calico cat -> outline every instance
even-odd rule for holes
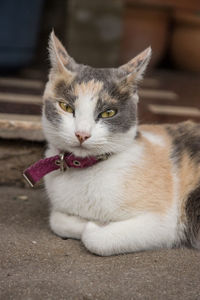
[[[147,49],[127,63],[118,68],[100,69],[78,64],[70,56],[52,31],[49,46],[51,66],[48,82],[44,93],[43,124],[44,133],[48,143],[47,158],[61,153],[69,153],[75,157],[75,161],[78,167],[81,159],[86,161],[86,167],[80,168],[68,168],[64,171],[57,170],[45,176],[45,186],[51,203],[50,224],[52,231],[60,237],[80,239],[88,250],[96,254],[105,256],[136,251],[166,247],[170,247],[186,244],[200,249],[200,126],[191,122],[187,122],[174,125],[144,125],[138,126],[137,117],[137,105],[138,101],[137,86],[143,75],[151,56],[151,48]],[[95,159],[95,163],[88,167],[87,162]]]

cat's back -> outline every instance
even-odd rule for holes
[[[189,243],[194,247],[200,249],[200,125],[189,121],[187,122],[181,123],[174,126],[166,126],[166,129],[171,137],[172,141],[172,159],[176,165],[179,176],[180,184],[181,214],[181,221],[186,224],[185,231],[186,237]]]
[[[185,190],[185,192],[193,188],[199,183],[200,186],[200,124],[195,123],[191,121],[188,121],[176,124],[152,125],[142,125],[140,129],[143,139],[147,139],[150,144],[146,146],[147,152],[153,152],[155,160],[168,160],[169,165],[171,163],[174,171],[180,179],[181,184],[181,188]]]
[[[200,223],[199,219],[200,215],[200,124],[189,121],[170,125],[147,125],[141,126],[141,131],[144,131],[147,136],[149,135],[149,141],[152,134],[152,143],[156,136],[158,141],[161,136],[164,147],[161,153],[163,161],[169,158],[168,163],[172,165],[172,172],[174,173],[173,180],[176,186],[177,202],[179,209],[179,223],[184,225],[185,229],[184,229],[187,240],[191,244],[196,248],[200,248]],[[158,153],[154,162],[158,161],[159,159],[158,151],[154,144],[154,153]]]
[[[200,124],[199,124],[189,121],[185,122],[179,123],[175,125],[166,125],[165,127],[172,141],[172,146],[173,150],[172,155],[177,162],[177,163],[181,161],[183,158],[184,154],[187,154],[191,159],[196,161],[196,163],[200,163]]]
[[[165,128],[171,140],[170,158],[175,166],[177,174],[179,179],[180,193],[180,198],[182,202],[183,210],[186,205],[187,207],[188,199],[192,198],[189,196],[197,191],[200,196],[200,133],[200,124],[189,121],[186,122],[181,123],[174,125],[165,125]]]
[[[137,201],[141,207],[142,199],[149,199],[148,204],[152,207],[159,207],[160,210],[166,210],[167,206],[169,208],[174,201],[178,201],[183,210],[183,219],[185,213],[184,208],[188,198],[191,193],[200,187],[200,124],[196,124],[190,121],[171,125],[167,124],[161,125],[143,125],[139,126],[138,142],[143,146],[143,160],[137,167],[136,171],[134,166],[132,174],[130,173],[126,178],[126,187],[127,203],[135,206],[136,201],[132,197],[133,194],[137,195]],[[144,207],[146,207],[146,200],[144,200]]]
[[[142,133],[142,137],[146,138],[152,143],[165,147],[166,151],[170,153],[171,159],[178,164],[183,160],[184,156],[188,156],[189,159],[194,160],[197,164],[200,163],[200,124],[191,121],[187,121],[176,124],[152,125],[140,125],[140,132]]]

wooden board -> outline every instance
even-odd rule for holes
[[[28,115],[10,114],[0,114],[0,136],[1,138],[14,139],[19,139],[19,138],[27,140],[36,141],[44,141],[44,137],[42,131],[41,121],[41,117],[39,116]]]
[[[124,0],[125,3],[131,5],[143,5],[158,6],[174,8],[179,9],[189,9],[197,11],[200,10],[200,1],[198,0],[189,0],[191,1],[185,0]]]
[[[6,77],[4,78],[0,78],[0,138],[13,139],[21,139],[35,141],[44,141],[44,137],[42,132],[41,121],[41,116],[42,96],[44,85],[43,81],[29,79],[13,78]]]

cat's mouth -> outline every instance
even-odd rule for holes
[[[81,144],[83,145],[74,145],[69,147],[68,150],[68,151],[72,153],[76,156],[80,157],[84,157],[100,155],[106,152],[103,151],[98,149],[98,150],[95,148],[93,148],[87,145]]]
[[[72,147],[75,149],[79,149],[77,150],[83,149],[84,150],[88,150],[88,147],[84,145],[80,144],[81,145],[76,145]]]
[[[70,147],[69,148],[68,150],[75,155],[78,156],[84,157],[85,156],[92,155],[93,153],[92,154],[93,150],[92,152],[90,148],[83,144],[79,144],[81,145],[74,145]]]

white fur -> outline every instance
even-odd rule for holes
[[[166,216],[150,213],[144,213],[134,218],[129,219],[122,221],[112,222],[107,225],[100,226],[92,222],[88,222],[82,235],[82,240],[87,249],[96,254],[105,256],[110,255],[122,253],[152,249],[164,247],[172,247],[176,240],[176,227],[174,223],[174,216],[170,214]]]
[[[50,225],[54,232],[58,235],[62,237],[64,237],[80,239],[86,224],[87,224],[87,221],[76,216],[71,216],[61,212],[55,211],[54,210],[51,212],[50,219]]]
[[[129,218],[125,220],[114,222],[104,225],[99,225],[93,222],[88,222],[84,229],[82,236],[82,241],[88,250],[96,254],[105,256],[122,253],[167,247],[171,247],[179,244],[183,237],[184,233],[184,228],[183,224],[178,224],[179,214],[180,210],[177,204],[179,195],[179,181],[176,173],[173,170],[173,205],[165,215],[161,214],[149,212],[144,212],[135,216],[134,218]]]
[[[84,129],[84,132],[89,134],[90,136],[92,133],[92,129],[93,129],[95,125],[94,114],[93,115],[94,111],[98,98],[91,92],[93,91],[90,91],[86,92],[82,92],[80,93],[78,98],[75,103],[76,111],[75,127],[75,131],[83,131]]]
[[[165,146],[165,142],[162,136],[159,135],[154,133],[143,131],[141,131],[142,135],[150,142],[161,147],[164,147]]]
[[[126,153],[127,161],[124,160],[125,156],[117,157],[123,159],[123,163],[118,162],[116,167],[116,159],[99,168],[94,167],[89,170],[84,170],[79,174],[75,174],[76,171],[62,174],[55,172],[48,175],[46,179],[46,184],[47,190],[52,201],[52,210],[50,220],[50,225],[53,231],[60,236],[81,239],[88,250],[99,255],[108,255],[164,247],[172,247],[177,241],[177,218],[178,210],[176,201],[166,215],[162,215],[145,212],[138,214],[133,218],[131,213],[122,211],[120,204],[123,197],[121,193],[121,178],[128,168],[132,152]],[[142,149],[137,148],[136,151],[135,165],[139,163],[142,156]],[[178,196],[178,189],[177,182],[175,179],[174,186],[174,201]],[[120,172],[119,170],[125,170]]]
[[[139,164],[142,158],[143,148],[136,144],[126,151],[112,156],[106,161],[97,164],[90,168],[82,170],[71,169],[63,173],[56,171],[51,173],[46,176],[45,181],[48,194],[51,200],[53,210],[65,213],[71,215],[75,215],[85,219],[99,221],[103,223],[107,223],[111,221],[123,220],[131,216],[131,212],[124,211],[121,209],[121,205],[123,198],[122,192],[123,188],[123,176],[129,171],[130,165],[133,169],[133,166]],[[51,149],[47,152],[47,156],[51,156],[55,154]]]

